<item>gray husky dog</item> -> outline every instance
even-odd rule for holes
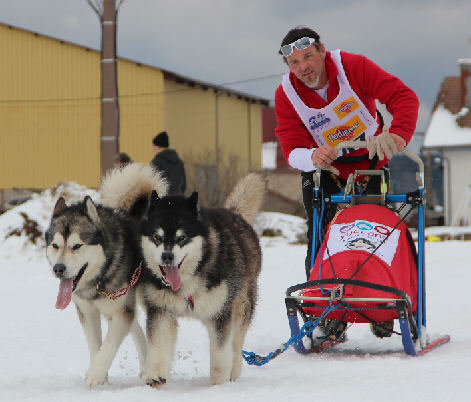
[[[141,243],[146,265],[141,278],[138,294],[147,315],[147,351],[146,368],[142,378],[152,387],[159,387],[168,381],[174,353],[177,334],[177,317],[188,316],[200,319],[208,330],[210,343],[210,384],[219,384],[239,378],[242,367],[241,352],[245,337],[253,315],[257,297],[257,280],[261,267],[261,251],[258,237],[251,225],[253,217],[261,206],[265,191],[265,182],[260,174],[251,173],[239,182],[226,200],[224,208],[199,208],[197,192],[187,198],[183,196],[169,196],[161,198],[153,191],[149,206],[141,225]]]
[[[130,332],[136,345],[142,371],[145,358],[146,340],[135,316],[136,306],[136,289],[134,285],[142,269],[142,258],[138,228],[137,211],[141,204],[143,213],[148,204],[151,192],[156,189],[159,194],[166,194],[167,185],[164,179],[149,167],[138,164],[131,164],[121,169],[116,169],[106,176],[101,188],[102,205],[96,205],[88,195],[82,202],[68,206],[62,196],[56,203],[49,227],[46,233],[46,253],[54,275],[60,279],[59,291],[55,308],[65,309],[72,299],[76,305],[78,316],[83,328],[89,349],[90,357],[90,365],[86,375],[86,382],[91,388],[107,382],[107,374],[115,355],[125,336]],[[106,337],[102,343],[101,315],[108,317],[108,331]]]

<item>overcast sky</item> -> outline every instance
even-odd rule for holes
[[[365,55],[386,70],[400,78],[416,92],[421,102],[418,131],[426,128],[439,86],[445,76],[459,75],[458,58],[471,58],[471,0],[465,0],[288,0],[125,0],[121,7],[118,18],[118,55],[215,84],[223,84],[245,81],[229,87],[272,100],[282,74],[288,70],[277,53],[281,40],[288,30],[297,25],[308,25],[318,32],[327,49],[339,49]],[[96,49],[100,48],[100,25],[97,17],[85,0],[0,0],[0,22],[52,36]]]

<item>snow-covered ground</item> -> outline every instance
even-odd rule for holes
[[[5,235],[24,224],[20,211],[38,222],[41,232],[46,228],[55,200],[62,191],[78,200],[86,191],[97,201],[97,193],[71,185],[44,194],[0,216],[0,313],[1,319],[0,342],[0,401],[7,401],[127,401],[268,401],[310,400],[315,401],[469,401],[469,368],[471,364],[471,299],[469,295],[471,243],[456,241],[426,243],[428,331],[432,333],[451,334],[451,342],[423,356],[416,358],[404,355],[399,335],[382,341],[371,335],[367,324],[357,324],[349,328],[347,342],[322,354],[301,356],[291,348],[263,367],[244,365],[242,376],[237,382],[209,387],[209,347],[205,328],[196,320],[181,320],[172,377],[166,386],[159,390],[148,388],[138,377],[138,364],[136,351],[129,337],[123,343],[109,372],[109,383],[89,391],[83,379],[88,365],[88,349],[73,305],[62,312],[54,308],[59,283],[51,274],[45,255],[43,237],[38,238],[36,246],[27,241],[24,233],[5,239]],[[293,244],[297,231],[303,230],[303,221],[298,218],[277,214],[261,214],[258,220],[259,230],[263,227],[280,228],[284,236],[263,239],[263,267],[260,279],[260,295],[256,315],[246,340],[245,349],[266,356],[290,337],[284,304],[284,293],[287,287],[303,281],[305,246]],[[139,320],[144,323],[142,312]]]

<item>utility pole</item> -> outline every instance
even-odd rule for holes
[[[120,7],[125,0],[119,0],[117,7],[116,0],[87,0],[88,3],[95,12],[100,20],[101,24],[101,58],[100,62],[101,80],[101,135],[100,139],[101,171],[102,177],[113,165],[113,158],[119,151],[119,104],[118,99],[117,66],[116,37],[117,31],[117,15]]]

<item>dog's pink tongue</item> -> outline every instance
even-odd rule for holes
[[[62,310],[66,308],[69,304],[71,300],[73,285],[73,278],[64,278],[60,280],[59,290],[55,307]]]
[[[166,279],[170,284],[173,291],[175,291],[179,289],[181,285],[181,280],[179,272],[178,266],[166,266],[165,268]]]

